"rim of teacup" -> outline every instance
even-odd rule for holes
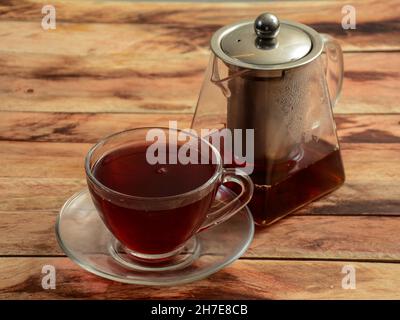
[[[98,187],[104,191],[113,195],[126,198],[132,200],[142,201],[145,200],[158,200],[169,201],[184,197],[188,197],[206,189],[211,185],[214,184],[223,172],[222,158],[218,150],[213,145],[203,138],[190,132],[183,130],[174,128],[162,127],[139,127],[125,130],[111,134],[103,138],[90,148],[85,158],[85,170],[87,178]],[[158,129],[170,131],[182,132],[195,138],[198,139],[210,147],[215,156],[216,162],[216,168],[214,173],[206,182],[194,189],[180,194],[169,196],[153,196],[147,197],[130,195],[113,190],[102,183],[94,176],[90,163],[91,158],[94,152],[108,141],[120,135],[131,132],[141,130],[150,130],[153,129]]]

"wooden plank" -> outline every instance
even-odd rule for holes
[[[153,127],[162,126],[167,127],[170,121],[177,121],[178,126],[182,128],[188,128],[190,125],[192,114],[148,114],[118,113],[53,113],[31,112],[0,112],[0,140],[19,141],[36,141],[59,142],[85,142],[94,143],[104,137],[113,133],[129,129],[141,127]],[[389,131],[394,126],[389,126],[389,121],[384,121]]]
[[[87,144],[42,143],[22,142],[0,142],[0,177],[34,177],[49,178],[80,179],[84,178],[84,158],[91,145]]]
[[[165,288],[155,286],[151,287],[123,284],[103,279],[84,271],[65,258],[0,258],[0,299],[162,299],[400,299],[399,289],[400,281],[398,275],[400,271],[400,265],[387,263],[373,263],[301,261],[258,261],[240,260],[206,279],[186,285]],[[43,265],[53,265],[56,269],[56,290],[45,290],[41,287],[42,271]],[[342,290],[342,280],[344,276],[341,272],[344,265],[352,265],[356,271],[356,290]]]
[[[68,197],[85,187],[86,187],[86,179],[77,179],[25,178],[0,178],[0,187],[1,193],[0,210],[9,211],[43,211],[41,210],[55,211],[59,210]]]
[[[335,120],[337,127],[337,131],[339,138],[342,143],[400,143],[400,115],[396,115],[392,114],[388,115],[380,115],[376,114],[372,115],[343,115],[335,114]]]
[[[400,191],[398,179],[393,172],[385,172],[387,181],[378,180],[374,177],[370,175],[357,180],[355,177],[359,174],[361,175],[371,169],[366,168],[354,174],[348,174],[348,178],[344,186],[330,195],[319,200],[309,205],[295,214],[301,215],[386,215],[395,216],[400,215]],[[85,187],[86,181],[82,179],[16,178],[0,178],[0,189],[2,193],[0,205],[0,210],[11,211],[52,210],[58,210],[69,196]],[[390,180],[396,177],[395,181]],[[372,167],[371,170],[376,168]]]
[[[59,208],[69,195],[77,191],[85,185],[84,157],[91,144],[76,143],[15,142],[1,141],[0,146],[0,186],[2,193],[0,205],[0,210],[33,210],[48,209],[55,210]],[[329,215],[333,214],[350,215],[398,215],[400,206],[400,189],[399,185],[400,165],[400,145],[392,143],[371,144],[367,143],[342,143],[342,152],[346,173],[346,181],[345,185],[332,194],[309,206],[297,214],[318,214]]]
[[[40,9],[44,2],[26,2],[9,1],[0,8],[0,33],[5,44],[0,53],[0,84],[2,101],[0,110],[40,111],[135,112],[192,112],[195,105],[208,55],[207,48],[210,34],[222,24],[228,23],[227,19],[242,19],[246,16],[255,14],[265,5],[232,3],[216,4],[150,4],[126,3],[56,2],[60,24],[55,32],[44,32],[40,26]],[[393,53],[374,53],[368,55],[346,54],[346,76],[343,98],[335,111],[344,113],[361,112],[399,112],[397,82],[399,78],[400,54]],[[340,32],[335,36],[351,39],[351,43],[358,44],[357,36],[377,36],[375,40],[368,39],[367,44],[382,45],[388,38],[387,33],[394,32],[396,43],[400,44],[398,34],[399,28],[395,22],[398,15],[398,6],[393,5],[394,9],[388,10],[389,6],[365,1],[356,4],[359,23],[357,31],[344,31],[339,27],[341,2],[326,2],[320,3],[298,2],[270,3],[271,9],[275,7],[290,18],[316,26],[315,19],[321,19],[322,31]],[[185,33],[195,31],[196,37],[190,36],[191,41],[185,41]],[[222,17],[215,14],[221,6],[227,14]],[[296,10],[296,6],[307,7],[307,10]],[[385,35],[384,41],[378,37],[381,33]],[[337,19],[336,23],[326,21],[330,19]],[[113,12],[116,16],[107,14],[103,12]],[[316,15],[315,11],[327,13]],[[371,71],[371,64],[376,67]]]
[[[120,52],[103,55],[70,56],[65,54],[11,53],[0,52],[0,111],[71,112],[180,113],[192,113],[196,104],[208,58],[208,52],[178,54],[174,53],[169,57],[159,55],[157,49],[140,57]],[[335,112],[340,113],[400,113],[398,84],[400,77],[400,52],[375,52],[373,53],[345,53],[345,75],[343,91]],[[374,65],[373,71],[370,65]]]
[[[0,188],[3,199],[0,203],[1,219],[0,225],[4,226],[0,244],[4,254],[43,254],[45,246],[51,246],[47,254],[53,254],[59,250],[55,244],[53,230],[54,220],[57,211],[68,197],[85,186],[83,167],[83,157],[89,145],[83,144],[0,142],[0,148],[3,152],[0,162],[0,173],[7,178],[0,178]],[[400,198],[398,156],[400,150],[397,144],[353,144],[343,144],[343,154],[347,171],[347,182],[343,187],[331,195],[298,212],[297,215],[400,215]],[[317,236],[306,235],[310,240],[309,247],[321,246],[321,236],[334,234],[336,230],[345,230],[338,238],[343,239],[353,231],[345,228],[348,225],[368,234],[376,234],[375,226],[380,226],[382,221],[368,220],[369,227],[361,227],[364,220],[352,222],[338,218],[346,226],[338,225],[333,221],[326,221],[321,223],[334,227],[329,232],[321,228],[319,222],[308,229],[312,235],[318,229]],[[381,240],[371,241],[381,247],[379,252],[384,254],[388,233],[385,231],[377,234]],[[285,237],[276,239],[277,244],[284,242],[288,234],[285,226],[282,230],[278,229],[277,233]],[[392,226],[398,229],[397,220],[389,220],[388,224],[382,224],[382,230],[389,230]],[[301,221],[304,217],[293,217],[283,221],[293,221],[293,219],[300,219],[297,225],[303,229],[303,225],[309,223]],[[367,249],[371,246],[368,239],[360,237],[359,243],[365,244]],[[324,257],[327,248],[322,245],[322,251],[316,254],[318,258]],[[346,260],[354,257],[348,255],[353,249],[345,250]],[[396,247],[398,242],[396,237],[390,237]],[[337,241],[336,237],[333,241],[327,241],[331,246]],[[291,256],[299,250],[291,248]],[[363,250],[356,251],[364,258]],[[394,256],[385,256],[389,259],[398,259]],[[333,257],[338,256],[332,252],[327,253]],[[274,242],[267,238],[266,244]],[[378,254],[372,259],[383,257]],[[293,242],[297,243],[299,239],[295,238]],[[267,245],[271,248],[280,247]],[[311,256],[316,255],[311,251]],[[16,179],[16,175],[22,177]]]
[[[176,3],[154,2],[150,3],[106,1],[67,1],[55,0],[51,3],[57,8],[57,31],[66,23],[76,23],[75,31],[83,33],[88,30],[88,25],[103,23],[118,25],[126,24],[132,27],[132,35],[140,33],[147,46],[163,46],[174,50],[187,51],[194,51],[206,46],[211,35],[217,28],[235,21],[247,19],[254,19],[260,12],[269,11],[275,13],[282,19],[298,21],[309,25],[319,31],[329,33],[336,36],[347,50],[391,50],[400,48],[399,36],[400,28],[398,23],[400,15],[400,10],[396,0],[377,2],[373,0],[352,2],[357,14],[357,30],[344,30],[341,26],[342,16],[341,8],[349,2],[343,1],[325,1],[321,2],[313,1],[284,1],[264,3],[240,3],[236,2],[204,3],[180,2]],[[8,22],[35,22],[39,31],[41,18],[41,7],[48,3],[44,0],[36,1],[11,0],[0,4],[0,20]],[[111,49],[118,39],[113,40],[107,37],[102,37],[101,41]],[[68,46],[70,39],[63,38],[64,43],[62,47],[66,48],[69,52],[79,50],[76,46]],[[22,48],[18,41],[11,42],[12,48]],[[87,47],[83,42],[78,42],[84,51]],[[53,50],[48,47],[40,48],[41,51]],[[25,39],[25,43],[32,43],[31,39]],[[5,36],[12,32],[10,28]]]
[[[151,126],[168,126],[168,121],[177,121],[179,128],[188,128],[193,114],[127,114],[105,113],[52,113],[30,112],[0,112],[0,140],[17,141],[73,142],[88,142],[93,143],[110,134],[132,128]],[[400,115],[363,115],[335,115],[340,142],[351,143],[400,143]]]
[[[15,177],[80,179],[84,178],[84,172],[83,168],[85,156],[92,144],[84,143],[74,143],[26,142],[0,141],[0,177]],[[348,181],[381,182],[387,182],[394,183],[396,177],[400,174],[399,165],[400,145],[393,143],[342,143],[342,154],[348,176]]]
[[[357,54],[346,54],[344,58],[345,69],[342,95],[335,110],[336,113],[396,113],[400,112],[400,104],[399,102],[400,94],[398,90],[398,84],[400,80],[400,52],[393,52],[391,53]]]
[[[357,180],[357,174],[363,174],[368,171],[367,164],[364,169],[352,174],[347,171],[347,180],[342,187],[329,195],[315,202],[296,212],[297,215],[381,215],[400,216],[400,187],[395,173],[391,173],[386,177],[391,180],[390,176],[396,177],[397,181],[393,182],[374,181],[374,177],[362,178]]]
[[[28,212],[20,211],[13,212],[7,211],[1,211],[0,223],[0,242],[2,246],[0,250],[0,255],[53,255],[57,254],[64,255],[59,247],[55,235],[55,221],[58,211],[46,210],[46,205],[43,205],[43,209]],[[45,203],[52,200],[51,195],[46,198],[42,195],[38,197]],[[30,199],[34,201],[36,192],[33,191]]]
[[[286,258],[327,259],[352,260],[393,261],[400,262],[400,249],[399,245],[400,237],[398,230],[400,226],[400,217],[326,216],[292,216],[278,222],[267,229],[258,228],[255,238],[249,250],[245,253],[245,257]]]
[[[347,260],[378,261],[400,262],[400,248],[398,244],[400,240],[399,230],[400,226],[400,217],[358,216],[301,216],[293,215],[267,228],[257,228],[255,237],[251,246],[243,256],[247,258],[290,259]],[[0,211],[1,232],[0,237],[0,256],[33,255],[40,256],[63,255],[62,250],[58,246],[54,231],[55,220],[59,210],[48,210],[45,208],[32,211]]]

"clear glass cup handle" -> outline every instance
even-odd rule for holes
[[[200,228],[197,232],[200,232],[215,226],[227,220],[235,214],[240,210],[251,200],[253,193],[254,187],[251,178],[244,174],[240,174],[238,169],[224,169],[222,180],[222,185],[223,183],[232,182],[238,184],[241,188],[241,192],[233,199],[228,203],[221,207],[209,213],[205,222]]]
[[[342,87],[344,71],[344,66],[342,49],[338,42],[329,35],[325,34],[321,34],[322,39],[324,43],[324,51],[326,55],[326,68],[325,73],[332,107],[334,107],[340,95]]]

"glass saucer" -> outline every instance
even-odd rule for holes
[[[136,265],[126,261],[126,256],[117,249],[121,246],[104,225],[92,202],[89,191],[85,189],[74,195],[65,203],[61,210],[56,223],[56,234],[60,246],[69,257],[84,269],[104,278],[126,283],[148,285],[174,285],[186,283],[202,279],[214,273],[238,259],[246,250],[252,241],[254,233],[254,224],[252,216],[247,206],[225,222],[213,228],[202,232],[193,237],[178,255],[189,255],[190,259],[179,259],[175,268],[167,268]],[[216,199],[220,204],[230,200],[234,197],[233,193],[228,189],[222,186],[219,190]]]

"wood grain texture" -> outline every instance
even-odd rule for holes
[[[397,0],[382,1],[370,0],[351,2],[357,11],[357,30],[341,29],[341,8],[348,1],[280,1],[265,3],[150,3],[109,1],[51,1],[57,10],[57,30],[43,31],[40,25],[43,0],[3,0],[0,6],[0,299],[54,299],[77,298],[104,299],[239,299],[316,298],[400,299],[400,135],[400,92],[398,88],[400,77],[400,7]],[[243,258],[207,279],[184,286],[168,288],[127,285],[102,279],[84,271],[64,256],[55,239],[54,225],[59,209],[68,197],[86,186],[83,165],[84,156],[94,142],[110,133],[140,126],[163,126],[170,120],[178,120],[181,128],[189,125],[209,56],[208,43],[213,32],[221,26],[239,20],[252,18],[262,11],[273,11],[282,18],[303,22],[338,39],[345,52],[345,75],[343,92],[335,111],[347,179],[342,188],[266,229],[257,229],[255,239]],[[57,272],[57,289],[45,291],[41,286],[41,267],[46,264],[55,265]],[[357,272],[357,290],[342,290],[343,265],[353,265]]]
[[[357,1],[351,1],[357,12],[357,33],[353,30],[344,30],[341,26],[342,16],[341,9],[348,1],[285,1],[262,3],[248,2],[240,3],[236,2],[202,3],[180,2],[176,3],[156,2],[148,3],[144,2],[92,1],[65,1],[55,0],[51,3],[56,7],[58,21],[72,24],[76,23],[80,25],[80,30],[85,31],[88,24],[98,24],[127,25],[133,28],[131,34],[142,33],[141,41],[147,45],[157,47],[161,44],[167,47],[184,52],[206,46],[210,36],[218,27],[237,21],[247,19],[253,19],[261,12],[268,11],[273,12],[283,19],[298,21],[309,25],[321,32],[329,33],[336,36],[341,42],[345,49],[351,50],[384,49],[400,49],[400,43],[398,37],[400,30],[399,22],[400,10],[396,0],[390,0],[383,2],[375,0]],[[42,17],[41,8],[47,1],[9,0],[0,3],[0,20],[10,22],[20,21],[27,22],[40,22]],[[121,44],[110,38],[102,38],[110,48],[115,44]],[[75,46],[69,46],[66,42],[63,46],[69,50],[77,50]],[[180,45],[176,47],[176,38],[181,39]],[[52,50],[47,47],[42,50]]]
[[[255,242],[255,248],[246,253],[253,257],[287,257],[330,258],[341,257],[345,259],[386,259],[393,261],[399,259],[398,244],[400,240],[397,235],[400,221],[396,216],[400,215],[400,166],[400,146],[395,143],[342,143],[342,150],[347,176],[347,183],[337,191],[297,212],[295,216],[260,233]],[[84,156],[91,144],[84,143],[12,142],[3,140],[0,144],[0,189],[1,193],[0,210],[0,225],[3,231],[0,235],[0,254],[14,255],[21,254],[31,255],[50,254],[61,254],[54,238],[54,220],[59,209],[68,197],[85,186],[83,163]],[[340,217],[331,215],[355,215],[360,216],[385,215],[394,217]],[[328,217],[318,217],[324,214]]]
[[[69,195],[85,186],[85,177],[83,165],[85,155],[92,144],[81,143],[15,142],[3,141],[0,144],[0,186],[2,193],[0,204],[0,210],[27,210],[48,209],[55,210],[59,208]],[[342,153],[347,177],[345,185],[331,195],[313,203],[304,210],[299,211],[298,214],[308,214],[371,215],[398,215],[400,211],[400,145],[395,143],[342,143]]]
[[[337,127],[337,133],[341,142],[344,143],[400,143],[400,115],[396,115],[392,114],[388,115],[380,115],[376,114],[372,115],[341,115],[335,114],[335,120]]]
[[[155,52],[139,56],[118,52],[106,55],[96,55],[72,56],[64,54],[8,53],[0,49],[0,111],[73,112],[174,113],[193,113],[202,82],[209,55],[208,50],[199,53],[175,54],[170,59]],[[396,85],[400,79],[400,52],[375,52],[373,53],[345,53],[345,74],[342,95],[335,109],[335,113],[400,113],[399,101],[400,95]]]
[[[26,112],[0,112],[0,140],[19,141],[56,142],[75,142],[94,143],[107,136],[113,133],[129,129],[141,127],[151,127],[168,126],[170,121],[176,121],[180,128],[189,128],[192,116],[192,114],[143,114],[121,113],[60,113]],[[391,130],[393,126],[386,121],[387,129]],[[389,131],[386,135],[390,135]]]
[[[381,215],[396,216],[400,215],[399,184],[395,170],[389,171],[384,172],[389,182],[376,179],[373,174],[357,180],[356,174],[348,176],[347,182],[338,190],[324,198],[317,201],[298,211],[296,215]],[[86,186],[86,182],[83,178],[79,179],[21,178],[0,178],[0,189],[2,193],[0,205],[0,210],[9,211],[54,210],[58,210],[70,195],[78,191]],[[364,169],[359,171],[361,175],[368,172],[364,165]],[[397,179],[394,181],[389,181],[392,179]]]
[[[400,299],[399,289],[400,281],[398,275],[400,271],[400,264],[382,263],[372,263],[303,261],[266,261],[240,260],[206,279],[191,284],[167,288],[163,287],[150,287],[122,284],[103,279],[84,271],[74,264],[67,258],[0,258],[0,299],[7,299],[114,299],[336,299]],[[55,290],[43,290],[41,286],[42,267],[47,264],[55,266],[57,279]],[[344,276],[341,272],[344,265],[351,265],[356,269],[356,290],[343,290],[341,284]]]
[[[0,110],[50,112],[169,112],[174,113],[193,112],[209,54],[208,45],[211,35],[217,28],[230,22],[252,17],[266,9],[266,4],[254,3],[147,3],[72,1],[55,1],[59,23],[56,30],[46,32],[40,27],[42,1],[8,1],[0,5],[0,33],[3,44],[0,48]],[[322,32],[327,32],[338,38],[345,50],[400,50],[400,10],[395,0],[383,3],[373,0],[352,3],[357,9],[358,28],[346,31],[341,28],[341,9],[345,2],[337,1],[311,2],[284,1],[268,3],[268,9],[286,18],[306,23]],[[358,52],[345,54],[345,79],[342,97],[336,109],[337,113],[367,113],[399,112],[399,95],[396,84],[399,80],[400,52],[372,52],[368,54]]]
[[[22,215],[26,211],[38,211],[45,210],[56,211],[60,209],[62,205],[68,197],[86,186],[86,182],[85,179],[62,179],[40,178],[25,178],[21,179],[17,178],[0,178],[0,189],[2,193],[0,205],[0,210],[7,211],[13,211],[21,212]],[[31,223],[35,223],[34,219]]]
[[[0,255],[35,255],[39,256],[54,255],[64,255],[57,242],[55,234],[55,222],[58,211],[45,210],[45,208],[27,212],[21,211],[4,211],[0,210]],[[3,287],[0,280],[0,288]]]
[[[0,177],[11,177],[48,178],[55,179],[59,178],[70,179],[80,179],[84,178],[83,164],[86,153],[93,144],[87,143],[72,143],[30,142],[0,141]],[[377,182],[397,182],[394,180],[390,181],[390,178],[396,178],[399,164],[400,149],[400,145],[393,143],[342,143],[341,146],[345,167],[348,174],[348,178],[355,181],[370,181],[374,180]]]
[[[359,216],[300,216],[294,215],[279,222],[267,228],[257,228],[255,237],[253,242],[243,257],[249,258],[290,259],[344,260],[400,262],[400,236],[398,231],[400,227],[400,221],[399,217]],[[55,221],[58,211],[40,209],[32,211],[0,211],[0,256],[43,256],[64,255],[57,243],[54,231]]]
[[[192,114],[150,114],[86,113],[53,113],[31,112],[4,112],[0,113],[1,118],[0,127],[0,140],[16,141],[71,142],[84,142],[93,143],[110,134],[132,128],[151,126],[168,126],[168,121],[177,121],[178,127],[183,129],[190,127]],[[340,141],[347,143],[400,143],[400,115],[370,115],[366,114],[352,115],[337,114],[335,117]]]
[[[398,88],[400,81],[400,52],[392,52],[390,53],[371,53],[359,55],[360,54],[345,54],[344,59],[344,78],[342,95],[335,109],[336,113],[400,113],[400,105],[399,101],[400,95]]]
[[[253,243],[244,256],[248,257],[281,258],[323,259],[388,261],[400,262],[400,246],[400,236],[398,231],[400,227],[400,217],[366,217],[358,216],[354,217],[322,216],[293,216],[276,223],[269,228],[263,229],[258,228]]]

